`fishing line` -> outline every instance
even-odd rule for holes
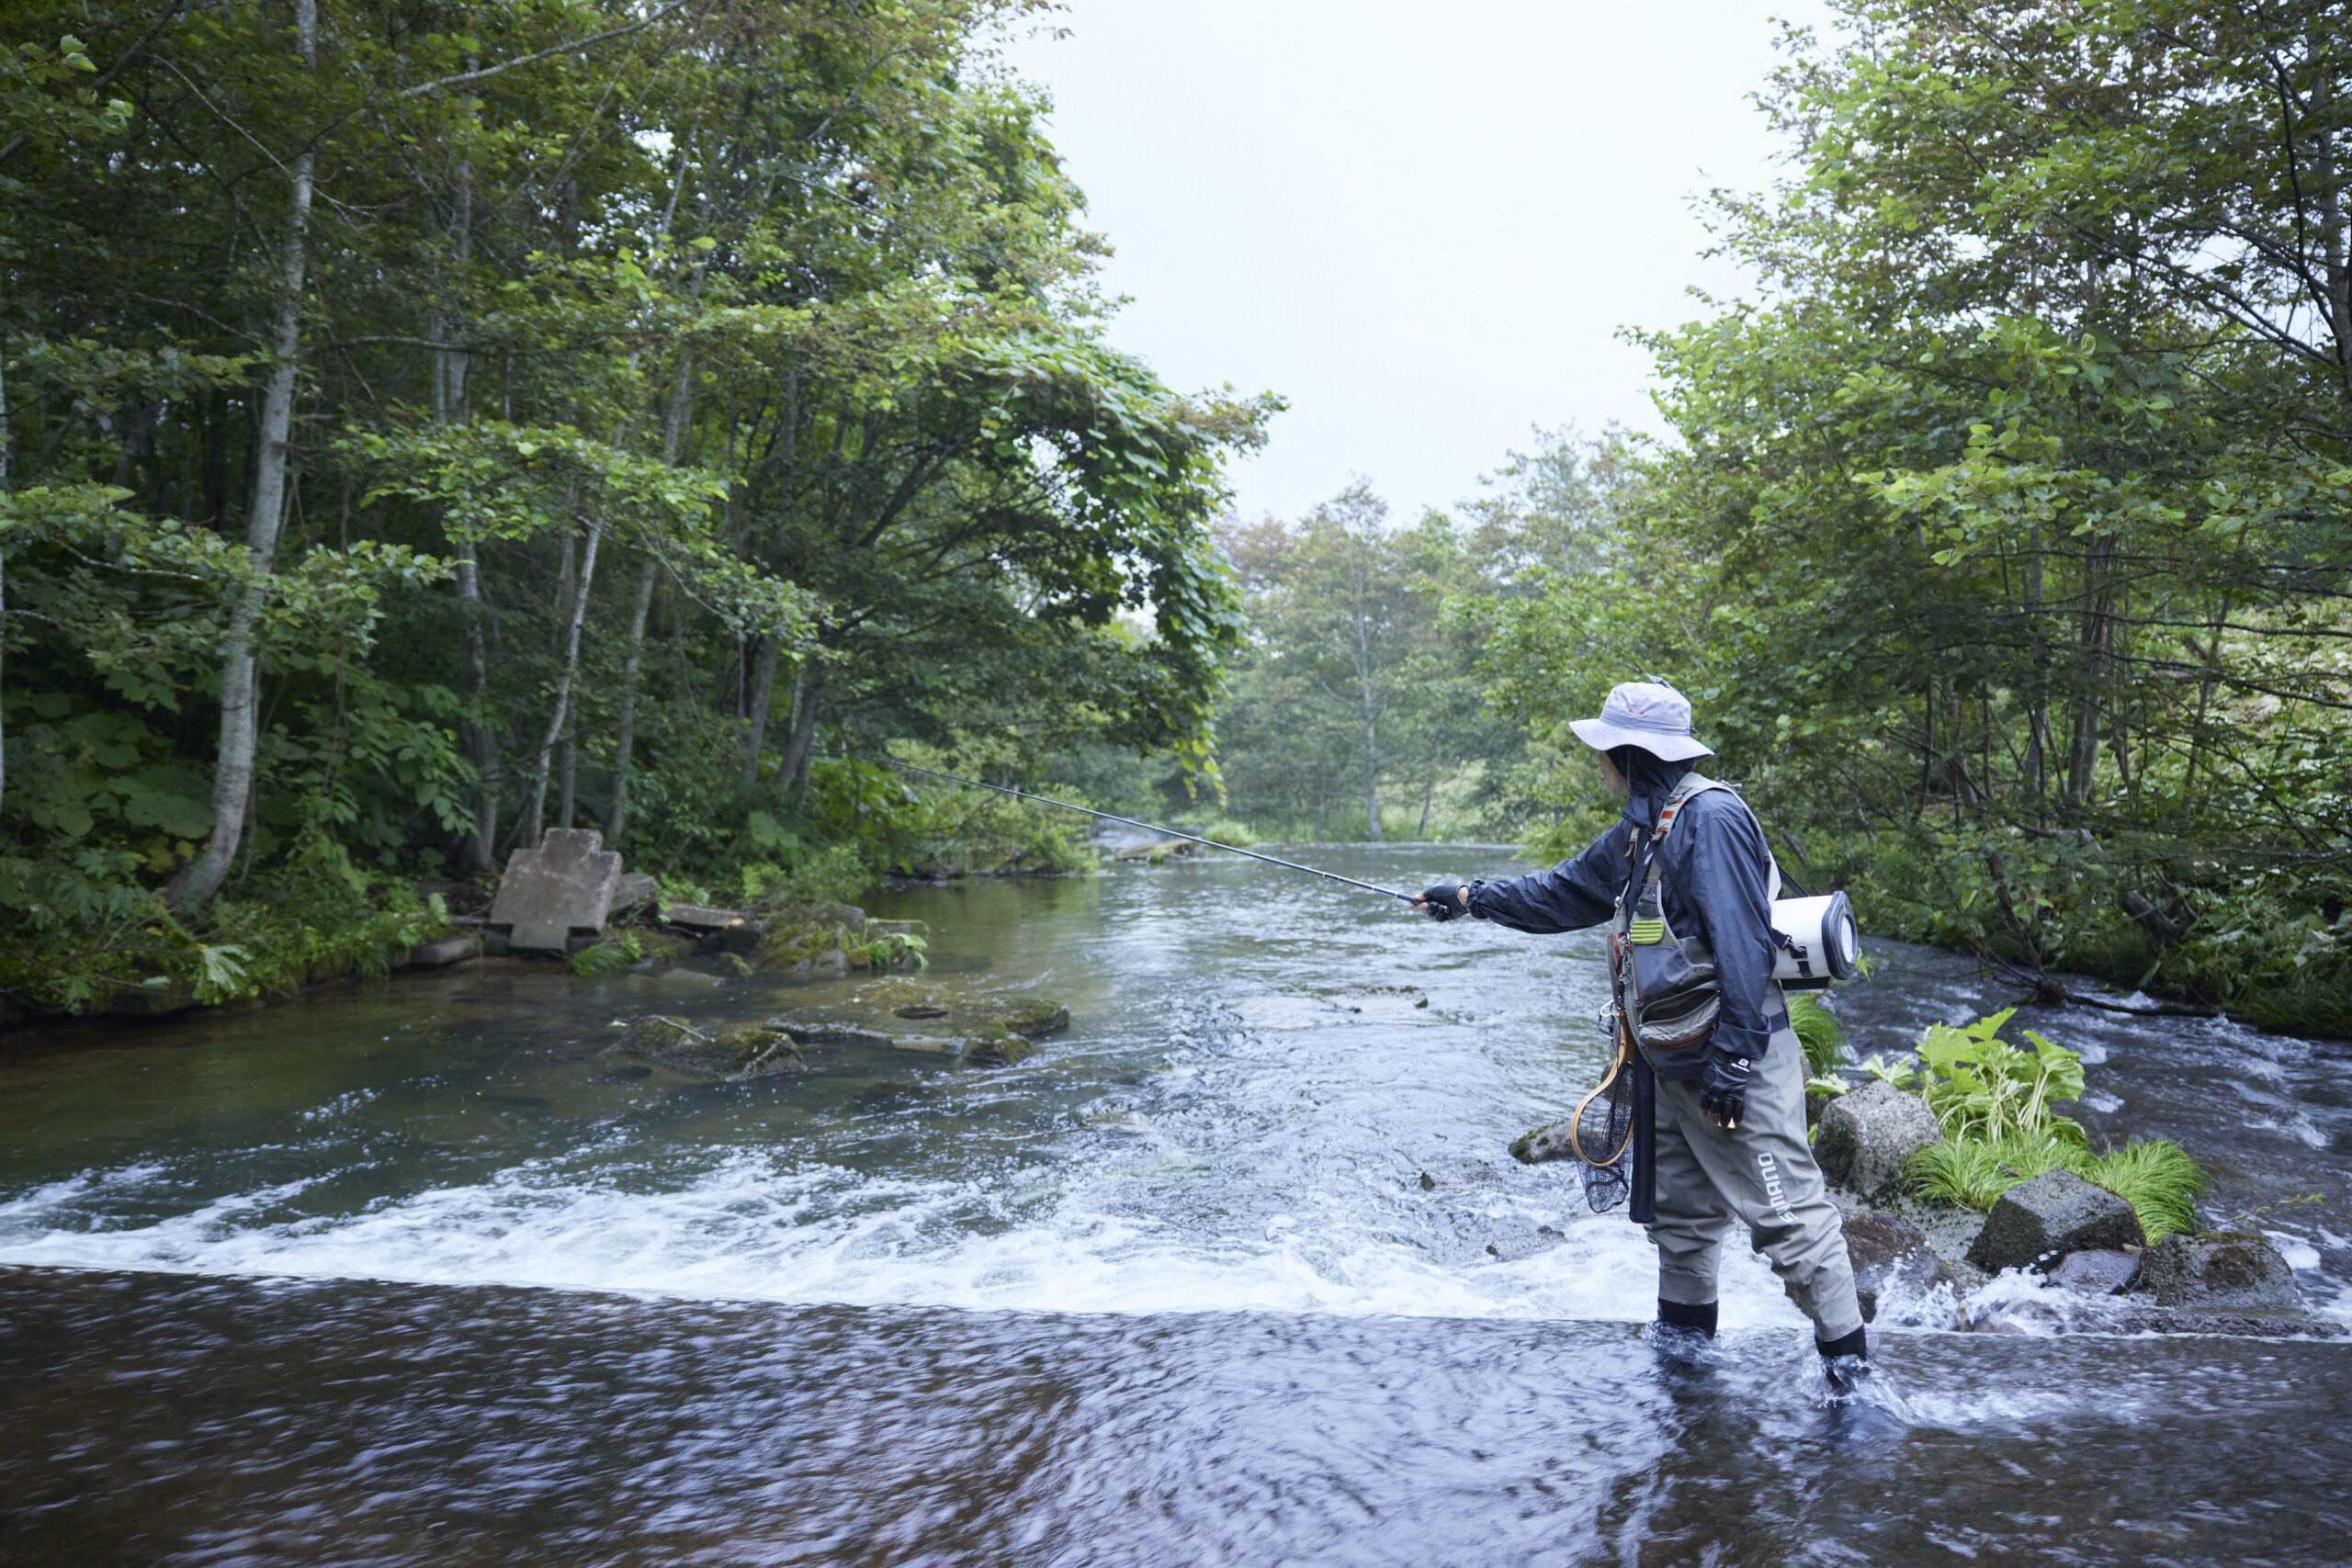
[[[1108,821],[1134,827],[1171,839],[1186,840],[1330,880],[1410,903],[1419,896],[1398,891],[1296,863],[1168,829],[1163,827],[1005,786],[957,776],[886,757],[871,758],[887,765],[968,786],[981,788],[1077,812]]]

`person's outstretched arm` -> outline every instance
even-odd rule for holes
[[[1611,917],[1625,859],[1626,829],[1620,825],[1603,832],[1584,852],[1550,869],[1469,886],[1466,913],[1518,931],[1546,935],[1600,924]],[[1458,907],[1459,896],[1445,900],[1426,897],[1416,907],[1432,909],[1441,902]]]

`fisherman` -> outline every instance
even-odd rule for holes
[[[1621,819],[1578,855],[1551,869],[1504,880],[1430,886],[1413,905],[1440,921],[1464,914],[1537,935],[1610,924],[1617,1002],[1611,1028],[1624,1031],[1655,1075],[1655,1218],[1648,1230],[1659,1254],[1657,1323],[1661,1330],[1714,1337],[1722,1244],[1738,1222],[1812,1322],[1831,1385],[1843,1393],[1868,1371],[1866,1337],[1839,1216],[1807,1141],[1804,1059],[1773,971],[1779,944],[1770,917],[1780,877],[1758,819],[1736,793],[1691,768],[1713,751],[1691,736],[1691,704],[1669,685],[1634,682],[1613,687],[1600,716],[1570,726],[1595,752],[1606,787],[1625,799]]]

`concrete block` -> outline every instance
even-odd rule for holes
[[[673,903],[662,907],[662,917],[668,924],[696,931],[715,931],[735,923],[744,921],[747,918],[742,911]]]
[[[600,933],[621,871],[621,855],[603,849],[599,833],[592,829],[551,829],[546,832],[538,848],[518,851],[509,860],[489,917],[489,929],[503,933],[511,951],[563,953],[573,935]]]
[[[619,911],[650,902],[658,897],[659,888],[657,879],[648,873],[625,873],[616,877],[606,912],[607,918]]]

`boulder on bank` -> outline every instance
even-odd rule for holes
[[[2154,1293],[2158,1305],[2183,1309],[2273,1314],[2300,1314],[2301,1308],[2291,1269],[2266,1237],[2249,1233],[2176,1233],[2144,1254],[2142,1288]]]
[[[704,1030],[678,1018],[655,1014],[630,1021],[622,1045],[632,1054],[683,1071],[713,1077],[741,1079],[804,1066],[798,1045],[784,1030],[758,1024],[716,1032]]]
[[[2127,1201],[2068,1171],[2054,1169],[2009,1190],[1996,1201],[1968,1256],[1969,1263],[1986,1272],[2052,1264],[2064,1254],[2092,1249],[2120,1249],[2141,1247],[2144,1240],[2135,1211]]]
[[[1875,1080],[1829,1101],[1822,1110],[1815,1152],[1827,1180],[1874,1204],[1893,1203],[1905,1193],[1906,1163],[1921,1149],[1943,1140],[1941,1126],[1923,1098]]]
[[[1842,1226],[1864,1322],[1874,1321],[1881,1297],[1891,1291],[1922,1294],[1938,1281],[1941,1264],[1924,1233],[1910,1222],[1894,1214],[1875,1213],[1848,1217]]]

